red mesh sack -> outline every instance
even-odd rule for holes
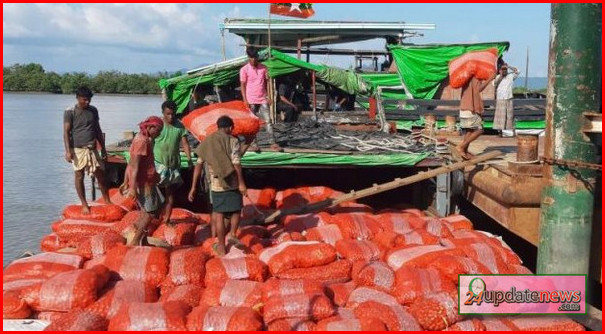
[[[82,205],[70,205],[65,208],[62,214],[65,219],[82,220],[98,221],[107,222],[114,222],[120,220],[126,214],[126,210],[115,204],[109,205],[102,204],[104,205],[94,205],[90,206],[90,214],[83,214],[81,211]]]
[[[62,241],[55,232],[50,234],[45,236],[41,239],[40,244],[40,250],[43,252],[53,252],[59,250],[63,248],[68,247],[68,243],[66,241]]]
[[[79,269],[69,272],[61,273],[40,284],[26,288],[21,291],[21,296],[32,309],[39,311],[50,311],[65,312],[86,307],[92,304],[97,300],[98,292],[106,283],[109,276],[107,268],[102,266],[98,266],[92,269]]]
[[[381,261],[378,261],[367,263],[361,261],[354,264],[352,270],[352,277],[357,286],[364,286],[369,287],[388,293],[392,293],[395,286],[395,274],[391,268],[385,263]]]
[[[482,242],[478,242],[465,245],[459,248],[463,250],[464,254],[469,257],[488,268],[491,274],[507,274],[510,270],[504,259],[488,244]]]
[[[444,277],[434,268],[425,269],[419,268],[413,268],[404,266],[395,272],[395,289],[393,290],[393,294],[397,299],[399,303],[407,305],[413,303],[416,299],[429,292],[439,292],[444,291],[450,293],[456,292],[456,286]]]
[[[425,245],[421,246],[409,247],[392,251],[386,256],[387,262],[392,269],[396,270],[405,265],[415,267],[426,267],[438,257],[446,255],[462,255],[463,253],[461,250],[453,248],[449,248],[438,245]]]
[[[83,257],[87,259],[95,258],[104,255],[110,249],[118,245],[123,245],[126,243],[126,239],[119,234],[115,232],[111,231],[107,231],[100,234],[91,237],[85,240],[78,245],[77,249],[77,253]]]
[[[120,221],[114,223],[111,228],[113,231],[125,236],[132,234],[136,231],[135,224],[141,214],[141,211],[131,211],[126,214]],[[148,226],[149,233],[153,233],[159,225],[159,220],[152,218],[151,222]]]
[[[255,281],[237,280],[227,280],[223,285],[214,285],[207,288],[204,292],[201,300],[203,304],[210,306],[218,306],[241,307],[258,308],[262,302],[262,288],[263,284]]]
[[[322,320],[318,322],[317,327],[317,331],[386,331],[387,329],[384,323],[378,319],[374,318],[366,317],[359,319],[343,319],[339,316],[335,316],[327,319]]]
[[[40,320],[46,321],[51,323],[61,318],[68,313],[64,312],[36,312],[34,313],[33,314],[33,318]]]
[[[389,249],[396,248],[396,243],[400,234],[393,232],[386,231],[382,231],[382,232],[377,233],[372,240],[375,244],[383,248],[384,249]]]
[[[65,219],[57,227],[56,233],[60,239],[68,241],[71,240],[78,242],[104,232],[111,230],[114,224],[100,221],[81,220],[71,219]]]
[[[112,203],[119,206],[127,211],[132,211],[137,209],[137,204],[136,199],[123,196],[120,192],[118,188],[112,188],[108,190],[109,197]],[[105,204],[104,200],[102,197],[96,201],[96,203]]]
[[[451,294],[444,292],[440,292],[436,293],[429,293],[417,299],[410,307],[410,312],[422,327],[423,329],[433,331],[442,330],[460,321],[462,318],[458,313],[458,301],[453,298]]]
[[[207,257],[204,253],[203,247],[193,247],[191,248],[186,248],[173,251],[170,255],[170,261],[168,274],[161,286],[193,285],[204,286],[205,269],[205,265]]]
[[[338,306],[344,306],[347,302],[351,293],[355,290],[356,286],[354,281],[343,283],[335,283],[327,285],[325,289],[327,296]]]
[[[330,215],[321,211],[320,213],[313,213],[302,215],[291,215],[285,216],[282,220],[286,232],[299,232],[301,233],[312,228],[329,224],[330,219]]]
[[[347,302],[346,305],[347,308],[355,309],[362,303],[369,301],[373,301],[381,304],[395,306],[400,306],[396,298],[386,293],[372,288],[364,287],[358,287],[351,293]]]
[[[384,323],[389,331],[420,331],[421,329],[418,323],[410,313],[403,307],[397,304],[392,305],[382,304],[378,302],[369,300],[359,304],[354,311],[355,315],[360,319],[377,319]]]
[[[449,62],[449,83],[452,88],[459,88],[464,86],[473,76],[480,80],[486,80],[496,73],[496,63],[498,59],[498,53],[496,48],[490,48],[482,51],[470,51],[454,59]]]
[[[489,245],[495,253],[499,255],[508,265],[521,265],[522,263],[520,258],[502,239],[487,232],[479,231],[460,230],[454,232],[454,239],[447,240],[458,246],[464,246],[473,243],[485,243]]]
[[[162,224],[156,229],[152,235],[154,237],[165,241],[172,246],[183,246],[192,245],[194,241],[194,235],[196,227],[196,223],[178,222],[172,220],[170,221],[176,224],[170,225]]]
[[[466,217],[462,215],[458,214],[454,214],[449,216],[442,218],[441,219],[442,222],[450,227],[452,231],[463,230],[473,230],[473,225],[471,221]]]
[[[194,309],[187,318],[187,327],[189,331],[259,331],[263,329],[263,323],[259,314],[250,308],[246,307],[227,307],[219,306],[215,307],[201,306]]]
[[[440,238],[434,235],[423,229],[417,229],[408,233],[397,236],[394,241],[394,246],[398,248],[409,247],[413,246],[426,245],[436,245],[440,243]]]
[[[262,299],[265,301],[273,297],[286,297],[290,295],[307,294],[322,294],[324,290],[323,285],[319,282],[312,280],[301,279],[291,280],[286,280],[271,278],[263,284],[262,291]]]
[[[426,221],[426,226],[425,224],[424,229],[430,234],[438,238],[452,238],[453,236],[451,231],[449,227],[440,220],[436,218],[430,217],[426,217],[422,218]]]
[[[276,197],[276,205],[278,209],[284,209],[297,207],[311,203],[318,202],[343,195],[344,193],[335,190],[328,187],[320,186],[311,186],[309,187],[300,187],[277,192]]]
[[[70,312],[59,317],[43,330],[46,331],[106,331],[108,326],[108,320],[98,315],[89,311],[80,309]]]
[[[359,203],[353,202],[344,202],[334,206],[330,207],[325,210],[330,214],[351,213],[364,213],[371,214],[374,212],[373,208],[367,205]]]
[[[275,198],[276,194],[276,190],[272,188],[267,188],[263,189],[248,189],[247,194],[243,199],[243,206],[241,214],[243,220],[251,219],[260,218],[264,214],[272,210],[274,206]],[[258,209],[261,213],[257,212]]]
[[[31,279],[40,279],[49,278],[63,272],[71,271],[82,267],[84,260],[81,256],[72,254],[56,253],[41,253],[28,257],[19,259],[14,261],[3,270],[3,288],[6,289],[6,283],[11,281]]]
[[[334,314],[335,309],[331,301],[324,294],[312,294],[306,295],[302,295],[292,295],[285,297],[273,297],[267,300],[264,306],[263,318],[267,324],[279,319],[294,318],[306,318],[316,321],[326,318]]]
[[[192,308],[197,307],[200,303],[201,297],[204,291],[202,287],[195,285],[182,285],[164,289],[164,290],[159,300],[160,302],[175,301],[181,301],[187,304]]]
[[[263,250],[259,255],[259,259],[266,264],[273,275],[276,275],[289,269],[296,268],[306,268],[324,265],[332,262],[336,260],[336,250],[331,246],[327,244],[312,241],[302,242],[292,242],[283,243],[277,246]]]
[[[138,281],[123,280],[116,282],[114,286],[109,289],[106,293],[93,304],[86,309],[105,318],[110,319],[114,317],[122,306],[132,303],[152,303],[158,301],[157,289],[154,287]]]
[[[106,256],[105,263],[109,268],[123,280],[134,280],[144,282],[153,286],[157,286],[164,281],[168,272],[169,258],[169,254],[167,250],[158,247],[140,246],[133,247],[118,245],[109,251]]]
[[[289,318],[287,319],[282,319],[276,320],[268,324],[267,329],[269,331],[316,331],[316,323],[306,318]]]
[[[424,227],[424,222],[418,219],[417,216],[411,214],[393,213],[384,213],[374,216],[384,231],[393,232],[399,234],[403,234],[408,233],[415,229]]]
[[[471,319],[467,320],[461,321],[453,325],[446,328],[444,331],[484,331],[487,329],[486,328],[482,321],[478,319]]]
[[[196,109],[183,118],[183,123],[187,130],[200,141],[204,140],[208,136],[217,130],[216,121],[222,116],[228,116],[233,120],[234,124],[232,136],[253,136],[257,134],[260,128],[260,119],[254,115],[242,101],[230,101],[232,102],[217,103]]]
[[[329,224],[331,225],[320,226],[308,229],[305,234],[305,238],[309,241],[318,241],[335,246],[336,242],[343,239],[343,236],[338,226],[333,224]]]
[[[178,301],[167,301],[169,302],[147,303],[137,303],[123,304],[116,315],[109,321],[108,331],[187,331],[186,318],[192,308],[185,303]]]
[[[456,256],[446,255],[437,258],[428,266],[437,270],[445,277],[455,284],[458,285],[458,275],[463,274],[489,274],[491,273],[489,269],[480,263],[470,258],[463,256]]]
[[[265,280],[267,273],[267,268],[265,264],[257,259],[252,257],[229,258],[223,257],[221,258],[213,258],[206,263],[206,273],[205,282],[207,287],[219,284],[229,279],[242,279],[262,282]]]
[[[349,214],[339,214],[331,216],[331,221],[339,227],[344,239],[371,240],[375,234],[381,232],[382,230],[379,223],[371,215],[363,213],[351,213]]]
[[[3,319],[24,319],[29,318],[32,312],[30,307],[25,301],[21,299],[17,291],[3,291]]]
[[[324,284],[327,284],[350,281],[351,277],[351,262],[344,260],[338,260],[326,265],[308,268],[296,268],[287,270],[277,275],[278,278],[283,279],[307,279],[319,281]]]
[[[339,257],[346,259],[353,262],[356,261],[360,261],[369,262],[379,260],[382,258],[384,252],[374,243],[370,241],[362,240],[340,240],[336,242],[336,250]]]

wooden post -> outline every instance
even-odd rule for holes
[[[297,41],[297,59],[299,59],[300,61],[301,57],[302,41],[300,38]]]
[[[313,71],[311,72],[312,78],[312,89],[313,107],[313,111],[317,121],[317,103],[316,84],[316,80],[315,71]]]

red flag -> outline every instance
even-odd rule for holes
[[[271,3],[270,8],[270,13],[272,14],[302,18],[307,18],[311,17],[315,13],[312,7],[312,3]]]

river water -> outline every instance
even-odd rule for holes
[[[50,225],[59,218],[62,210],[68,204],[78,203],[73,180],[73,171],[70,164],[65,162],[62,132],[64,110],[75,104],[75,97],[71,95],[29,94],[3,93],[3,267],[26,250],[39,251],[40,239],[51,232]],[[106,133],[106,143],[113,143],[121,139],[124,131],[137,129],[137,123],[150,115],[160,115],[160,107],[162,100],[160,96],[121,96],[98,95],[93,97],[91,105],[98,107],[102,131]],[[90,182],[87,177],[86,185],[88,196],[90,193]]]

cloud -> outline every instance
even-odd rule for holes
[[[241,14],[238,6],[224,14],[213,14],[207,4],[159,3],[157,4],[3,4],[3,41],[5,46],[12,47],[11,55],[21,58],[14,62],[25,62],[37,57],[29,52],[44,50],[50,54],[56,54],[58,49],[64,51],[63,58],[67,59],[76,54],[81,55],[83,50],[95,50],[95,54],[89,53],[90,57],[97,57],[115,60],[124,58],[112,52],[121,52],[136,57],[125,62],[141,62],[145,57],[154,55],[173,56],[176,62],[186,60],[186,63],[174,64],[167,63],[164,68],[150,69],[149,71],[192,66],[196,64],[215,62],[222,59],[220,35],[218,25],[227,15],[232,16]],[[241,53],[234,45],[241,43],[241,38],[229,36],[226,47],[229,54]],[[128,71],[126,64],[120,63],[106,69],[116,69]],[[4,54],[4,63],[11,62]],[[102,59],[94,62],[103,63]]]

